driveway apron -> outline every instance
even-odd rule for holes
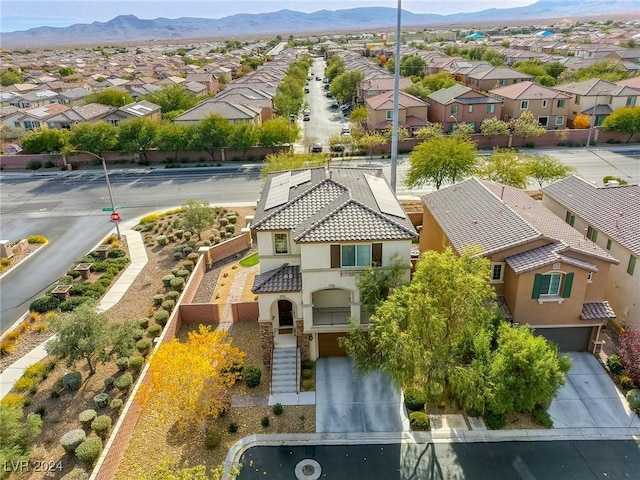
[[[318,358],[316,369],[316,433],[367,432],[394,432],[409,430],[408,421],[400,390],[393,386],[388,377],[378,372],[362,375],[355,371],[353,360],[345,357]]]

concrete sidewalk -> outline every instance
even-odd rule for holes
[[[118,303],[142,270],[148,262],[148,258],[141,234],[131,228],[138,222],[129,221],[121,225],[121,232],[126,238],[131,262],[116,281],[100,300],[97,308],[101,311],[106,311]],[[45,341],[19,359],[0,373],[0,398],[4,398],[11,390],[16,382],[28,367],[46,358]]]

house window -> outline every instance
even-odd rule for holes
[[[507,84],[507,80],[503,79],[499,81],[499,85],[502,86],[506,86]]]
[[[596,243],[598,231],[595,229],[590,226],[588,226],[587,231],[587,238]]]
[[[520,109],[523,110],[527,110],[529,106],[529,101],[527,100],[523,100],[522,102],[521,100],[521,105]]]
[[[495,104],[489,104],[487,107],[487,113],[491,114],[494,113],[495,113]]]
[[[557,102],[557,107],[560,108],[564,108],[565,104],[565,100],[563,99],[559,99]]]
[[[637,259],[638,258],[630,254],[629,264],[628,262],[627,272],[628,274],[633,276],[634,274]]]
[[[611,105],[613,101],[614,96],[613,98],[613,96],[609,96],[608,99],[608,104]]]
[[[542,108],[546,108],[547,106],[547,100],[545,99],[546,100],[542,100]]]
[[[636,105],[637,97],[635,96],[631,96],[627,98],[626,105],[628,107],[632,107]]]
[[[492,262],[491,267],[491,283],[503,283],[504,279],[504,272],[505,262]]]
[[[590,271],[589,273],[588,271],[587,282],[588,283],[593,283],[593,273],[595,272]]]
[[[389,120],[393,120],[393,110],[387,110],[386,113],[386,119]]]
[[[555,125],[558,126],[563,126],[564,124],[564,116],[557,116],[555,120]]]
[[[571,293],[572,285],[574,274],[570,273],[566,274],[558,272],[554,272],[546,274],[535,274],[532,296],[533,299],[558,298],[569,298]]]
[[[274,233],[274,248],[275,254],[289,254],[288,245],[288,237],[286,233]]]
[[[472,113],[473,111],[473,105],[469,105],[468,108],[468,113]]]
[[[453,105],[451,108],[451,112],[453,116],[459,112],[459,107],[458,105]]]
[[[610,239],[607,240],[606,248],[607,250],[611,250],[612,244],[612,240]]]
[[[543,127],[547,127],[548,123],[548,117],[544,116],[546,117],[538,117],[538,121],[539,125]]]
[[[571,214],[571,212],[567,211],[565,218],[565,222],[571,226],[573,227],[575,223],[575,215]]]
[[[354,245],[341,245],[341,267],[365,267],[371,265],[371,244],[358,244]]]
[[[575,104],[578,105],[580,104],[580,96],[578,95],[576,95],[575,100]]]

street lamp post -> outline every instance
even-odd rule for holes
[[[399,108],[400,62],[401,23],[401,0],[398,0],[397,11],[396,38],[395,54],[394,77],[393,111],[392,128],[391,157],[391,166],[390,185],[393,191],[396,192],[396,177],[398,153]]]
[[[74,150],[73,153],[82,153],[87,154],[97,159],[101,162],[104,172],[112,211],[112,215],[113,214],[117,213],[114,201],[108,172],[105,159],[101,156],[89,151],[80,151]],[[117,235],[118,240],[122,239],[121,238],[121,233],[119,227],[119,220],[114,219]]]

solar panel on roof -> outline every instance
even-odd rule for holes
[[[307,182],[311,180],[311,170],[305,170],[301,172],[299,172],[291,176],[290,184],[290,188]]]
[[[265,204],[265,210],[284,204],[288,201],[291,178],[291,172],[285,172],[283,174],[273,177],[270,184],[270,187]]]
[[[404,212],[391,189],[384,179],[370,175],[364,175],[380,211],[387,214],[402,218],[407,218]]]

